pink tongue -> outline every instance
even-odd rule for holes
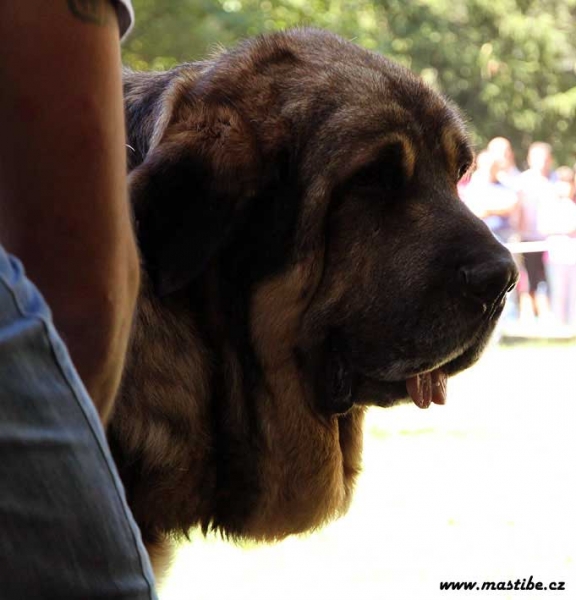
[[[438,369],[411,377],[406,380],[406,389],[416,405],[421,408],[428,408],[432,402],[439,404],[445,404],[446,400],[447,378],[446,374]]]

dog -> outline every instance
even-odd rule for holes
[[[124,78],[130,193],[143,268],[142,287],[124,379],[108,434],[130,504],[158,572],[171,539],[198,526],[233,539],[275,540],[316,528],[346,512],[361,465],[363,415],[368,405],[385,407],[412,400],[419,408],[446,402],[446,378],[472,365],[482,352],[519,274],[509,253],[458,198],[457,184],[475,160],[457,109],[407,69],[323,30],[298,29],[252,39],[209,59],[157,73],[126,72]]]

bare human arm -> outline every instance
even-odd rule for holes
[[[67,344],[73,360],[104,422],[109,418],[121,376],[139,282],[138,260],[130,219],[126,182],[125,137],[118,24],[110,0],[22,0],[0,3],[0,242],[23,261],[28,274],[50,304],[56,325]]]

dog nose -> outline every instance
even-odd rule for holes
[[[491,258],[482,262],[461,267],[459,271],[459,277],[464,295],[475,299],[485,304],[492,304],[514,288],[518,280],[519,275],[517,267],[510,254],[506,251],[506,255]]]

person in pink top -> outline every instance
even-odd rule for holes
[[[555,194],[546,202],[541,205],[538,215],[538,228],[541,234],[547,237],[549,249],[548,254],[547,272],[550,288],[551,310],[558,323],[576,328],[576,203],[574,199],[575,194],[574,171],[568,167],[560,167],[556,172],[557,179],[554,183]]]
[[[518,178],[521,173],[516,164],[515,155],[510,141],[504,137],[495,137],[487,144],[487,149],[497,163],[498,167],[496,176],[498,181],[507,188],[516,190],[518,186]]]

